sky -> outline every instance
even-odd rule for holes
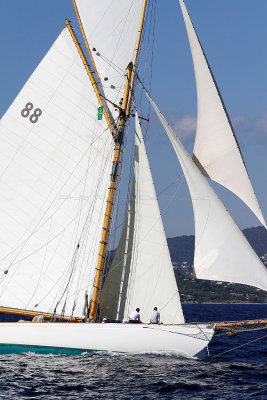
[[[251,0],[186,0],[187,7],[215,77],[234,127],[247,167],[253,186],[264,214],[267,219],[267,186],[266,182],[267,162],[267,55],[266,46],[267,26],[266,22],[267,8],[267,0],[254,0],[252,5]],[[1,69],[0,78],[0,117],[3,115],[35,68],[53,43],[65,24],[65,18],[71,19],[75,28],[79,29],[71,0],[0,0],[0,13],[1,17],[0,34]],[[186,32],[179,5],[178,0],[156,0],[156,22],[154,43],[151,93],[153,98],[174,129],[177,135],[188,151],[192,154],[196,121],[196,92],[193,66]],[[146,140],[148,155],[159,200],[167,237],[194,233],[192,205],[185,181],[175,155],[154,114],[150,114],[151,121]],[[213,186],[241,228],[261,225],[249,209],[231,193],[214,183]]]

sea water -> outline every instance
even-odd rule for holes
[[[124,399],[140,399],[144,400],[169,399],[267,399],[267,335],[267,329],[251,332],[240,333],[232,337],[221,336],[215,337],[209,347],[211,359],[203,361],[181,359],[174,355],[160,354],[147,354],[127,355],[112,353],[93,353],[76,356],[58,355],[40,355],[32,353],[0,355],[0,399],[42,399],[46,400],[59,399]],[[191,321],[243,320],[267,317],[267,304],[257,305],[221,305],[211,304],[207,305],[187,304],[184,308],[186,320]],[[249,344],[216,357],[215,356],[250,341],[254,341]]]

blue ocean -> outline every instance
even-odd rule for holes
[[[41,355],[33,353],[0,355],[0,399],[41,399],[45,400],[60,399],[108,399],[140,399],[144,400],[165,399],[267,399],[267,329],[254,331],[241,332],[233,336],[215,336],[209,347],[210,359],[202,361],[181,359],[173,355],[151,354],[125,355],[110,353],[90,353],[77,356],[57,355]],[[233,305],[229,304],[185,304],[184,309],[187,322],[196,321],[243,320],[261,318],[267,318],[267,304],[237,304]]]

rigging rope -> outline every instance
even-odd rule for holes
[[[215,355],[211,357],[208,358],[211,359],[212,359],[220,356],[224,354],[228,353],[237,349],[245,346],[249,344],[263,339],[267,337],[267,335],[265,335],[263,336],[255,339],[238,346],[234,347],[230,349]],[[267,329],[267,328],[263,328],[266,329]]]
[[[241,332],[250,332],[254,331],[263,330],[267,329],[265,326],[264,327],[248,328],[243,329],[237,328],[236,327],[232,329],[226,330],[226,331],[222,333],[218,333],[218,335],[215,331],[215,335],[216,337],[225,336],[230,336],[239,334]]]

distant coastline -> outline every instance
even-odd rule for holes
[[[180,236],[167,239],[171,257],[182,303],[187,304],[267,304],[267,296],[266,292],[256,288],[244,285],[227,282],[200,280],[194,278],[193,261],[194,263],[194,246],[195,238],[192,234],[191,236]],[[258,226],[244,229],[243,232],[249,242],[263,263],[267,268],[267,231],[264,227]]]

